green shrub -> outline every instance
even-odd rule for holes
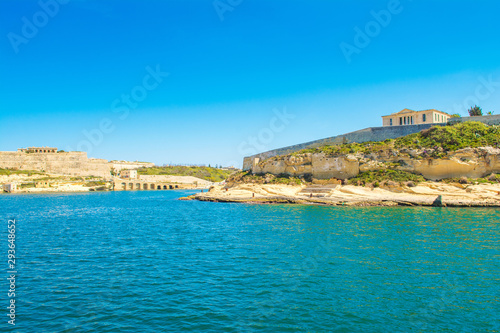
[[[0,175],[4,175],[21,174],[26,174],[29,176],[37,174],[39,174],[41,175],[45,173],[43,172],[32,170],[20,170],[16,169],[0,168]]]
[[[254,174],[249,171],[244,171],[233,174],[227,180],[227,182],[240,183],[246,183],[269,184],[277,184],[296,185],[300,185],[304,182],[300,178],[294,177],[287,174],[283,174],[275,175],[267,173],[268,174]]]
[[[358,185],[373,184],[374,187],[378,187],[383,182],[391,181],[396,182],[413,182],[412,186],[421,182],[426,181],[422,175],[418,175],[404,171],[398,170],[392,170],[388,169],[384,170],[369,171],[361,173],[359,175],[348,180],[348,184],[353,185]]]
[[[479,122],[465,122],[450,126],[435,126],[423,131],[395,139],[394,144],[395,148],[436,148],[441,147],[445,151],[453,151],[469,147],[474,148],[486,146],[498,146],[500,143],[500,128],[497,126],[489,126]]]

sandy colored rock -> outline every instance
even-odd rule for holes
[[[419,151],[414,149],[402,149],[392,152],[382,151],[365,155],[361,153],[344,155],[328,156],[323,153],[309,153],[294,155],[277,156],[261,161],[251,168],[253,173],[267,173],[278,175],[283,173],[296,177],[310,175],[317,179],[328,179],[332,178],[343,179],[348,179],[356,176],[361,172],[387,169],[389,164],[395,164],[394,169],[423,175],[426,179],[433,180],[462,177],[473,178],[484,177],[492,173],[500,173],[500,149],[488,147],[468,148],[446,153],[442,158],[420,157],[425,149]]]
[[[433,206],[440,197],[444,206],[466,206],[489,207],[500,207],[500,184],[491,184],[469,185],[465,188],[459,184],[449,184],[433,182],[425,182],[414,187],[400,186],[397,192],[386,188],[372,188],[349,185],[314,185],[314,191],[308,192],[308,185],[246,184],[238,184],[229,188],[221,186],[212,187],[209,192],[196,194],[191,198],[204,201],[263,203],[289,203],[335,205],[355,205],[359,206],[370,205],[380,205],[384,206],[399,205],[414,205]],[[320,191],[322,187],[325,191]]]

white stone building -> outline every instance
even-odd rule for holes
[[[137,179],[138,177],[137,170],[128,169],[124,169],[120,171],[120,178],[125,179]]]
[[[428,110],[416,111],[408,109],[403,110],[386,116],[382,116],[383,126],[402,126],[406,125],[429,124],[435,124],[446,123],[451,116],[445,112],[433,109]]]

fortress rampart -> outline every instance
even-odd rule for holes
[[[437,124],[421,124],[417,125],[395,126],[372,127],[344,134],[313,141],[272,150],[251,156],[245,157],[243,161],[243,171],[253,170],[256,165],[261,161],[274,156],[289,154],[303,149],[314,148],[326,145],[332,145],[355,142],[359,143],[371,141],[383,141],[387,139],[393,139],[418,132],[436,125]],[[487,116],[479,116],[471,117],[451,118],[447,124],[453,124],[468,121],[477,121],[482,122],[488,125],[500,125],[500,115],[491,115]]]
[[[97,176],[107,178],[111,178],[110,167],[107,160],[101,159],[89,159],[86,152],[55,152],[31,153],[20,151],[15,152],[0,152],[0,168],[43,171],[48,173],[81,176]]]

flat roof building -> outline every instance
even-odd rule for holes
[[[129,169],[124,169],[120,171],[120,178],[127,179],[137,179],[138,177],[137,170]]]
[[[4,183],[2,187],[4,192],[13,193],[11,192],[16,192],[17,188],[17,184],[13,182],[9,183]]]
[[[403,126],[408,125],[429,124],[433,124],[446,123],[451,116],[445,112],[433,109],[428,110],[416,111],[408,109],[402,109],[404,110],[386,116],[382,116],[383,126]]]

